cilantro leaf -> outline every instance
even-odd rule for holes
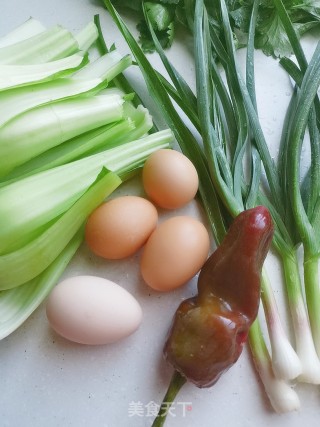
[[[291,52],[291,45],[281,21],[276,11],[274,9],[270,14],[267,19],[260,21],[259,30],[255,40],[257,48],[261,48],[266,55],[272,55],[276,57],[288,56]]]
[[[150,20],[163,48],[171,47],[175,32],[175,25],[179,23],[184,25],[192,31],[193,24],[195,0],[150,0],[145,2]],[[290,55],[292,51],[290,43],[274,6],[273,0],[260,0],[256,30],[255,47],[263,50],[265,54],[280,57]],[[320,0],[282,0],[294,26],[300,36],[320,23]],[[241,39],[245,39],[248,32],[252,8],[254,0],[226,0],[233,32],[237,31]],[[146,23],[142,20],[137,27],[140,33],[140,42],[144,51],[149,52],[155,51],[152,39]],[[219,24],[221,18],[219,0],[205,0],[209,17]],[[142,17],[142,4],[144,0],[112,0],[117,6],[141,12]]]
[[[165,31],[170,25],[173,22],[175,14],[175,9],[169,5],[166,5],[161,3],[145,2],[145,5],[147,12],[149,18],[153,28],[156,31]]]
[[[144,52],[149,53],[154,52],[155,48],[154,44],[150,36],[150,32],[147,25],[145,21],[141,21],[137,26],[140,33],[139,41]],[[165,31],[155,31],[158,39],[161,45],[164,49],[170,47],[173,41],[174,35],[174,24],[171,22],[168,26]]]
[[[150,2],[146,2],[145,4],[148,16],[151,24],[163,48],[167,48],[171,46],[174,36],[174,28],[175,8],[168,4],[167,5],[163,4]],[[142,49],[146,52],[153,52],[155,48],[153,43],[151,34],[145,21],[141,21],[137,27],[140,33],[139,39]]]

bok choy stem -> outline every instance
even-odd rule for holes
[[[37,235],[41,229],[57,217],[67,211],[71,206],[86,190],[94,181],[101,168],[105,167],[117,174],[124,180],[135,169],[142,166],[148,155],[160,148],[168,148],[172,140],[172,133],[168,130],[164,130],[91,156],[44,171],[0,188],[0,222],[7,226],[0,228],[0,254],[8,254],[12,251],[18,249],[29,241],[31,237]]]
[[[32,313],[44,300],[48,295],[59,279],[82,242],[84,232],[82,227],[75,235],[54,261],[40,275],[18,287],[8,290],[0,291],[0,340],[4,338],[17,329]]]
[[[120,185],[121,181],[117,175],[111,172],[107,171],[97,178],[96,182],[61,216],[39,235],[24,246],[16,250],[5,255],[0,255],[0,289],[2,290],[14,288],[28,281],[33,279],[45,270],[60,254],[80,228],[90,213],[112,192]]]
[[[118,95],[100,95],[82,99],[80,98],[66,100],[51,104],[46,105],[29,111],[14,118],[0,129],[0,177],[4,177],[15,168],[42,153],[68,140],[91,130],[107,124],[121,120],[123,117],[123,99]]]

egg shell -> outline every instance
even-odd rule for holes
[[[141,259],[141,273],[143,278],[148,285],[154,289],[160,291],[169,291],[183,285],[195,275],[200,269],[208,257],[210,242],[208,233],[204,225],[199,221],[191,217],[185,216],[177,216],[169,219],[160,224],[157,229],[153,232],[144,248]]]
[[[121,340],[136,331],[140,324],[142,319],[142,311],[138,302],[128,291],[111,281],[103,278],[92,276],[78,276],[69,278],[59,283],[53,290],[49,296],[46,307],[46,312],[48,320],[52,328],[61,336],[73,342],[90,345],[100,345],[112,343]]]
[[[156,208],[152,203],[144,198],[136,196],[123,196],[111,200],[99,206],[91,215],[88,220],[86,225],[85,236],[86,241],[91,250],[97,255],[107,259],[121,259],[132,255],[142,247],[156,226],[158,221],[158,214]]]
[[[146,161],[143,170],[142,176],[144,188],[150,199],[160,207],[168,209],[176,209],[185,205],[193,199],[197,192],[199,183],[197,171],[191,161],[184,155],[180,152],[168,149],[160,149],[151,154]]]

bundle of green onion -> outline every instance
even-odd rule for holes
[[[105,5],[129,45],[142,72],[145,80],[167,123],[171,127],[182,150],[195,163],[200,179],[200,195],[217,244],[221,241],[230,222],[230,218],[242,211],[258,204],[265,204],[271,212],[275,226],[274,247],[282,264],[295,341],[291,343],[284,330],[271,285],[264,270],[263,276],[262,301],[268,334],[264,334],[260,325],[261,316],[250,329],[250,344],[255,365],[272,405],[277,412],[295,411],[300,405],[298,395],[291,385],[292,380],[320,384],[320,291],[318,269],[320,240],[319,231],[320,205],[319,201],[320,163],[319,133],[320,125],[320,106],[317,93],[320,83],[320,43],[308,65],[297,35],[282,0],[273,0],[276,11],[296,57],[298,66],[288,58],[281,59],[280,63],[289,73],[296,83],[283,127],[283,137],[279,147],[279,157],[276,164],[270,153],[258,116],[254,72],[254,43],[259,4],[258,0],[253,2],[250,24],[245,79],[238,64],[235,44],[229,18],[228,2],[222,0],[216,4],[221,29],[217,29],[207,12],[204,0],[191,0],[184,3],[191,9],[194,22],[190,22],[193,32],[196,85],[196,94],[169,61],[152,27],[146,3],[142,2],[145,18],[156,49],[170,77],[170,81],[154,70],[138,44],[109,0],[104,0]],[[300,160],[302,145],[310,143],[311,159],[306,179],[301,183]],[[183,122],[176,111],[172,100],[183,110],[204,143],[199,144],[187,124]],[[305,296],[300,276],[297,249],[302,246],[304,250],[304,276]],[[180,388],[173,378],[166,397]],[[153,425],[164,425],[159,416]],[[222,78],[221,68],[226,78]],[[310,138],[305,138],[308,130]]]
[[[148,134],[154,125],[148,112],[142,105],[138,105],[135,93],[122,90],[126,85],[117,86],[116,82],[125,83],[125,78],[120,74],[132,64],[130,55],[122,55],[114,48],[91,61],[88,50],[98,39],[99,28],[95,23],[91,23],[75,36],[59,25],[47,30],[39,21],[31,19],[0,39],[0,280],[0,339],[14,331],[44,299],[55,284],[82,241],[84,224],[89,214],[126,179],[142,166],[148,155],[158,148],[167,148],[172,140],[172,131],[166,130]]]

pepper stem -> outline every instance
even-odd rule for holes
[[[151,427],[161,427],[165,424],[166,417],[175,398],[182,387],[185,384],[186,380],[178,371],[175,371],[170,382],[168,389],[164,397],[157,416],[154,421]]]

